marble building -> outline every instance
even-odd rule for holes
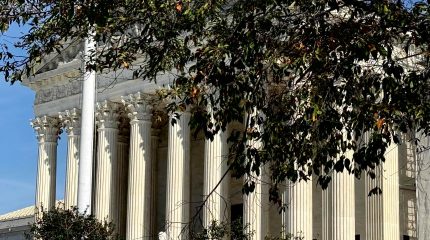
[[[426,168],[423,164],[430,160],[426,149],[419,151],[407,142],[389,149],[386,156],[387,161],[379,170],[378,178],[372,179],[364,176],[359,180],[345,173],[335,174],[329,188],[323,191],[311,181],[292,184],[286,183],[283,200],[287,207],[284,212],[279,213],[277,207],[270,203],[263,169],[254,193],[243,196],[241,190],[242,180],[232,179],[226,172],[226,157],[228,153],[227,132],[216,135],[212,142],[201,136],[193,137],[188,123],[189,113],[183,112],[176,125],[169,124],[170,117],[163,110],[163,103],[154,98],[154,92],[167,86],[172,80],[168,74],[160,76],[157,83],[132,78],[132,69],[118,72],[107,72],[97,76],[96,130],[94,134],[95,144],[93,183],[93,214],[101,220],[106,219],[115,223],[118,232],[128,240],[137,239],[156,239],[160,236],[170,239],[187,239],[187,226],[197,230],[215,220],[228,222],[241,217],[249,225],[248,230],[253,232],[252,239],[261,240],[266,236],[279,236],[287,232],[306,239],[341,240],[359,239],[381,240],[417,239],[417,235],[429,237],[427,219],[430,213],[426,210],[428,183]],[[35,209],[48,209],[54,206],[56,184],[64,184],[56,181],[57,142],[60,133],[67,137],[67,166],[64,204],[65,208],[77,205],[77,196],[80,132],[80,112],[82,80],[82,43],[69,43],[62,53],[49,55],[37,68],[35,76],[26,80],[25,85],[37,92],[33,108],[35,117],[31,124],[37,134],[39,149]],[[377,185],[382,187],[383,195],[368,197],[368,192]],[[230,126],[230,130],[242,126]],[[0,226],[4,223],[0,215]]]

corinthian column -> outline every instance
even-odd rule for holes
[[[36,197],[36,206],[39,211],[49,210],[55,206],[56,180],[56,169],[57,147],[57,143],[60,126],[58,119],[45,116],[33,120],[31,124],[37,133],[37,138],[39,143],[38,156],[38,169],[37,174]]]
[[[334,239],[339,240],[349,240],[355,238],[355,208],[354,175],[348,173],[345,170],[344,172],[333,173],[333,178],[328,187],[323,193],[322,207],[323,231],[323,240],[330,240]]]
[[[168,145],[167,179],[166,206],[166,215],[167,227],[166,231],[168,239],[187,239],[188,232],[186,229],[189,223],[190,205],[190,130],[189,126],[190,114],[189,112],[184,112],[180,115],[180,119],[175,118],[176,123],[171,125],[171,121],[175,116],[170,116],[169,126]]]
[[[400,202],[399,193],[399,148],[396,144],[392,143],[387,149],[385,156],[385,161],[382,166],[384,170],[383,177],[382,193],[383,211],[383,234],[384,232],[383,240],[397,240],[400,235],[400,227],[399,200]]]
[[[248,194],[243,196],[243,204],[244,214],[243,223],[246,228],[246,232],[251,235],[251,240],[264,240],[268,234],[269,225],[268,227],[269,217],[269,209],[268,186],[267,167],[262,166],[260,172],[260,176],[252,175],[254,176],[248,176],[246,181],[254,181],[255,185],[254,191]]]
[[[210,139],[205,139],[204,164],[204,177],[203,196],[206,201],[203,213],[203,223],[205,228],[207,228],[211,225],[212,221],[228,223],[229,219],[229,208],[230,206],[228,197],[229,191],[229,175],[224,176],[228,169],[227,163],[228,157],[228,151],[227,138],[226,133],[220,131],[220,132],[214,135],[212,140]]]
[[[131,126],[130,133],[129,175],[127,223],[126,239],[147,239],[151,238],[151,223],[150,219],[151,205],[150,199],[151,199],[151,122],[151,106],[146,103],[139,94],[129,96],[129,98],[123,101],[127,108]]]
[[[160,132],[162,127],[166,125],[168,121],[168,117],[165,113],[160,111],[154,110],[153,112],[152,121],[151,144],[151,193],[152,198],[151,199],[150,215],[151,217],[151,235],[154,239],[158,236],[157,229],[157,211],[158,207],[157,196],[159,190],[158,187],[158,180],[157,182],[158,174],[158,168],[157,164],[158,154],[158,149],[160,137],[159,138]]]
[[[287,187],[283,195],[283,204],[286,204],[286,208],[283,214],[282,219],[285,233],[290,233],[294,235],[294,237],[302,237],[305,239],[312,239],[313,233],[312,223],[313,219],[312,214],[312,180],[302,181],[294,183],[290,183]]]
[[[97,104],[97,110],[96,115],[97,119],[98,131],[97,165],[96,172],[96,185],[94,214],[97,219],[111,221],[116,225],[118,224],[117,207],[118,209],[117,200],[117,175],[118,163],[117,159],[118,125],[118,107],[116,104],[106,101]]]
[[[151,233],[150,235],[154,237],[158,235],[157,232],[157,208],[158,206],[157,201],[158,183],[157,179],[158,175],[157,160],[157,154],[159,143],[160,138],[159,136],[160,132],[160,128],[152,128],[151,145],[151,200],[150,214],[151,220]]]
[[[118,167],[118,171],[117,175],[118,179],[117,183],[117,187],[118,195],[117,193],[118,215],[118,220],[117,231],[120,237],[124,238],[126,235],[127,209],[128,178],[129,156],[129,145],[130,135],[129,122],[127,117],[123,115],[119,119],[119,125],[118,146],[117,155]]]
[[[250,175],[245,175],[245,183],[253,182],[255,185],[254,191],[248,194],[243,195],[243,223],[246,228],[246,233],[251,235],[251,240],[264,240],[268,233],[269,228],[268,224],[269,220],[269,198],[268,183],[270,180],[268,177],[268,165],[260,165],[259,175],[253,173]],[[245,121],[251,124],[247,124],[247,131],[254,129],[259,129],[256,131],[262,131],[261,127],[257,122],[258,112],[256,109],[247,116]],[[257,150],[259,150],[263,148],[262,142],[258,139],[249,138],[247,142],[247,148]],[[249,163],[248,164],[254,165],[254,159],[248,159]],[[255,167],[251,167],[252,170]]]
[[[375,172],[376,177],[373,179],[366,174],[365,179],[365,219],[365,232],[367,240],[383,240],[383,224],[384,222],[383,217],[383,213],[384,209],[383,206],[382,195],[380,194],[368,196],[369,192],[376,187],[382,188],[383,182],[382,170],[381,172],[382,165],[376,167]]]
[[[69,208],[73,206],[77,206],[78,175],[79,165],[79,157],[80,135],[80,112],[75,108],[60,114],[60,119],[68,135],[67,151],[66,180],[66,184],[64,198],[64,202],[66,209],[71,209]]]
[[[383,203],[383,198],[381,194],[373,194],[369,196],[370,191],[377,187],[381,189],[383,188],[383,173],[382,164],[377,166],[376,166],[374,170],[375,178],[371,178],[366,172],[364,179],[365,184],[364,188],[365,218],[365,239],[370,240],[383,240],[383,225],[384,221],[383,214],[384,210]],[[362,137],[364,144],[368,145],[370,140],[371,132],[365,132]]]
[[[397,240],[400,235],[399,204],[399,174],[398,159],[400,154],[399,151],[399,147],[395,144],[391,144],[387,149],[385,156],[385,162],[375,167],[375,180],[366,175],[365,182],[365,192],[366,196],[365,201],[366,227],[366,240],[377,240],[381,239],[386,240]],[[381,188],[383,194],[367,196],[371,190],[376,187]]]

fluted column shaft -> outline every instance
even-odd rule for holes
[[[365,184],[364,188],[365,200],[365,239],[370,240],[382,240],[384,235],[383,234],[383,214],[384,210],[383,201],[383,196],[380,194],[373,194],[369,196],[370,191],[377,187],[381,189],[383,188],[383,169],[382,164],[373,169],[376,178],[372,179],[367,173],[364,178]],[[367,132],[363,134],[363,139],[366,144],[369,144],[371,133]]]
[[[375,195],[368,196],[369,192],[376,187],[383,188],[383,178],[381,170],[382,166],[376,166],[375,172],[376,178],[374,179],[367,175],[365,177],[365,219],[365,224],[366,240],[383,240],[383,213],[384,209],[383,204],[383,196],[379,194]]]
[[[339,240],[349,240],[355,238],[355,207],[354,176],[345,171],[344,172],[334,173],[333,178],[328,188],[323,193],[322,207],[323,209],[323,240],[330,240],[334,239]]]
[[[150,159],[151,143],[150,139],[151,133],[151,125],[150,121],[131,121],[131,133],[129,182],[128,216],[127,227],[127,239],[146,239],[150,237],[150,172],[151,164]]]
[[[282,219],[285,233],[292,234],[296,237],[304,237],[304,239],[312,239],[313,234],[312,221],[313,223],[312,208],[312,180],[308,180],[307,182],[303,181],[291,183],[287,186],[283,195],[283,204],[287,206],[283,214]]]
[[[128,200],[127,225],[126,238],[130,240],[135,239],[151,239],[151,161],[151,107],[143,101],[140,94],[135,95],[130,95],[128,99],[122,101],[126,106],[130,120],[130,143],[129,166]]]
[[[398,164],[399,152],[398,146],[391,144],[388,148],[385,157],[385,162],[375,168],[376,179],[372,179],[368,176],[366,176],[365,195],[369,194],[370,191],[376,187],[381,188],[382,194],[378,195],[366,196],[365,202],[366,220],[366,240],[377,240],[381,239],[386,240],[397,240],[400,235],[399,196],[399,168]]]
[[[56,169],[57,147],[58,135],[60,127],[59,120],[45,116],[41,118],[37,118],[31,123],[37,133],[38,143],[39,143],[38,156],[38,169],[37,174],[36,197],[36,206],[39,211],[49,210],[55,206],[56,180]]]
[[[65,191],[64,196],[64,200],[65,208],[68,209],[77,205],[78,178],[79,166],[79,158],[80,136],[80,112],[76,109],[72,109],[71,111],[67,111],[63,113],[60,113],[60,119],[68,135],[67,150],[66,175]]]
[[[254,173],[251,175],[245,175],[245,182],[254,182],[255,186],[254,191],[248,194],[243,195],[243,222],[246,233],[250,235],[250,240],[264,240],[269,232],[269,228],[268,224],[269,220],[269,198],[268,183],[270,182],[267,165],[260,165],[260,173],[258,176]],[[247,113],[245,118],[247,123],[246,127],[249,129],[257,129],[257,132],[262,131],[261,126],[257,124],[260,113],[255,108],[251,113]],[[262,149],[263,146],[261,141],[248,136],[247,147],[258,150]],[[254,160],[249,158],[248,161],[252,161]],[[251,162],[252,165],[256,163]]]
[[[372,179],[368,176],[366,176],[366,183],[365,194],[377,186],[382,189],[382,194],[366,197],[365,205],[366,209],[366,239],[371,240],[381,239],[386,240],[397,240],[400,235],[400,227],[399,204],[400,200],[399,193],[399,147],[395,144],[391,144],[387,149],[385,156],[385,162],[376,168],[375,172],[376,178]]]
[[[66,180],[65,198],[64,202],[67,209],[73,206],[77,206],[78,174],[79,161],[78,156],[79,158],[79,153],[80,135],[69,134],[68,137],[67,151]]]
[[[228,149],[226,133],[220,132],[214,135],[213,140],[207,139],[205,140],[204,163],[204,177],[203,196],[206,201],[203,213],[203,223],[205,228],[209,227],[213,221],[226,223],[229,222],[229,208],[230,206],[228,197],[229,191],[229,176],[228,174],[224,177],[228,169],[227,163],[228,157]]]
[[[251,235],[251,240],[264,240],[267,235],[268,237],[269,229],[268,223],[269,221],[269,208],[268,185],[269,180],[267,173],[267,167],[261,166],[260,176],[255,176],[249,177],[254,180],[255,184],[255,188],[253,192],[243,196],[243,223],[246,228],[246,232]]]
[[[157,155],[160,137],[159,138],[160,130],[158,129],[152,129],[151,144],[151,168],[152,166],[151,173],[151,197],[152,195],[151,202],[150,212],[151,220],[151,236],[158,236],[156,222],[157,224],[157,210],[158,206],[157,201],[157,197],[156,199],[158,188],[158,183],[157,179],[158,177],[157,158],[158,160]]]
[[[117,173],[118,167],[117,154],[118,144],[117,146],[118,138],[118,122],[117,105],[108,102],[104,102],[97,105],[98,111],[96,114],[98,126],[98,141],[97,156],[96,179],[96,185],[94,213],[97,219],[111,221],[116,225],[118,224],[117,207],[118,209],[117,200],[117,180],[118,182]]]
[[[118,212],[118,220],[117,231],[120,237],[126,237],[127,207],[128,181],[129,154],[129,134],[130,134],[128,126],[129,126],[129,121],[124,117],[120,117],[120,125],[118,139],[118,148],[117,152],[118,166],[118,175],[117,188],[118,194],[117,193]]]
[[[188,239],[188,231],[185,229],[188,227],[190,214],[190,130],[189,125],[190,115],[189,111],[181,114],[180,119],[176,119],[176,124],[171,125],[172,116],[170,116],[169,126],[168,145],[167,179],[166,196],[166,215],[167,227],[166,231],[168,239]]]
[[[383,240],[397,240],[400,235],[400,227],[399,200],[400,202],[399,191],[399,149],[396,144],[391,144],[387,150],[385,157],[385,161],[382,166],[384,170],[383,177],[382,195],[383,209],[383,235],[384,233]]]

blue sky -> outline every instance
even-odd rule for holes
[[[18,83],[11,85],[5,82],[3,76],[0,74],[0,192],[2,196],[0,198],[0,215],[15,210],[34,204],[34,200],[36,185],[37,157],[37,151],[38,147],[35,133],[30,125],[30,120],[34,118],[33,105],[34,97],[35,93],[30,89]],[[63,133],[59,142],[57,166],[57,199],[63,199],[65,182],[64,178],[65,172],[66,147],[67,136]],[[7,33],[8,39],[0,35],[0,42],[10,40],[9,36],[17,36],[22,33],[23,29],[15,26],[10,29]]]

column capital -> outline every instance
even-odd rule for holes
[[[66,131],[69,136],[73,136],[80,135],[81,127],[80,120],[81,116],[81,112],[79,109],[73,108],[74,109],[64,111],[59,113],[59,119],[61,122]]]
[[[112,102],[105,100],[106,101],[99,102],[97,103],[96,108],[96,114],[97,124],[99,128],[99,129],[110,128],[118,128],[119,122],[118,118],[119,118],[120,105],[118,103]]]
[[[61,125],[59,119],[57,118],[46,116],[41,116],[43,117],[38,117],[31,121],[31,126],[33,127],[37,134],[37,139],[41,142],[57,142],[59,135],[61,131]]]
[[[154,131],[154,132],[160,129],[168,123],[169,119],[169,117],[165,112],[157,110],[154,110],[152,114],[152,128]]]
[[[118,126],[119,132],[118,137],[118,141],[122,143],[127,143],[129,142],[130,134],[130,127],[129,122],[126,115],[124,113],[122,111],[118,119],[119,124]]]
[[[152,111],[152,106],[149,102],[148,98],[144,96],[141,92],[138,92],[134,94],[131,94],[127,97],[122,97],[122,101],[128,113],[128,117],[130,118],[131,122],[130,121],[131,124],[138,121],[151,121]]]

